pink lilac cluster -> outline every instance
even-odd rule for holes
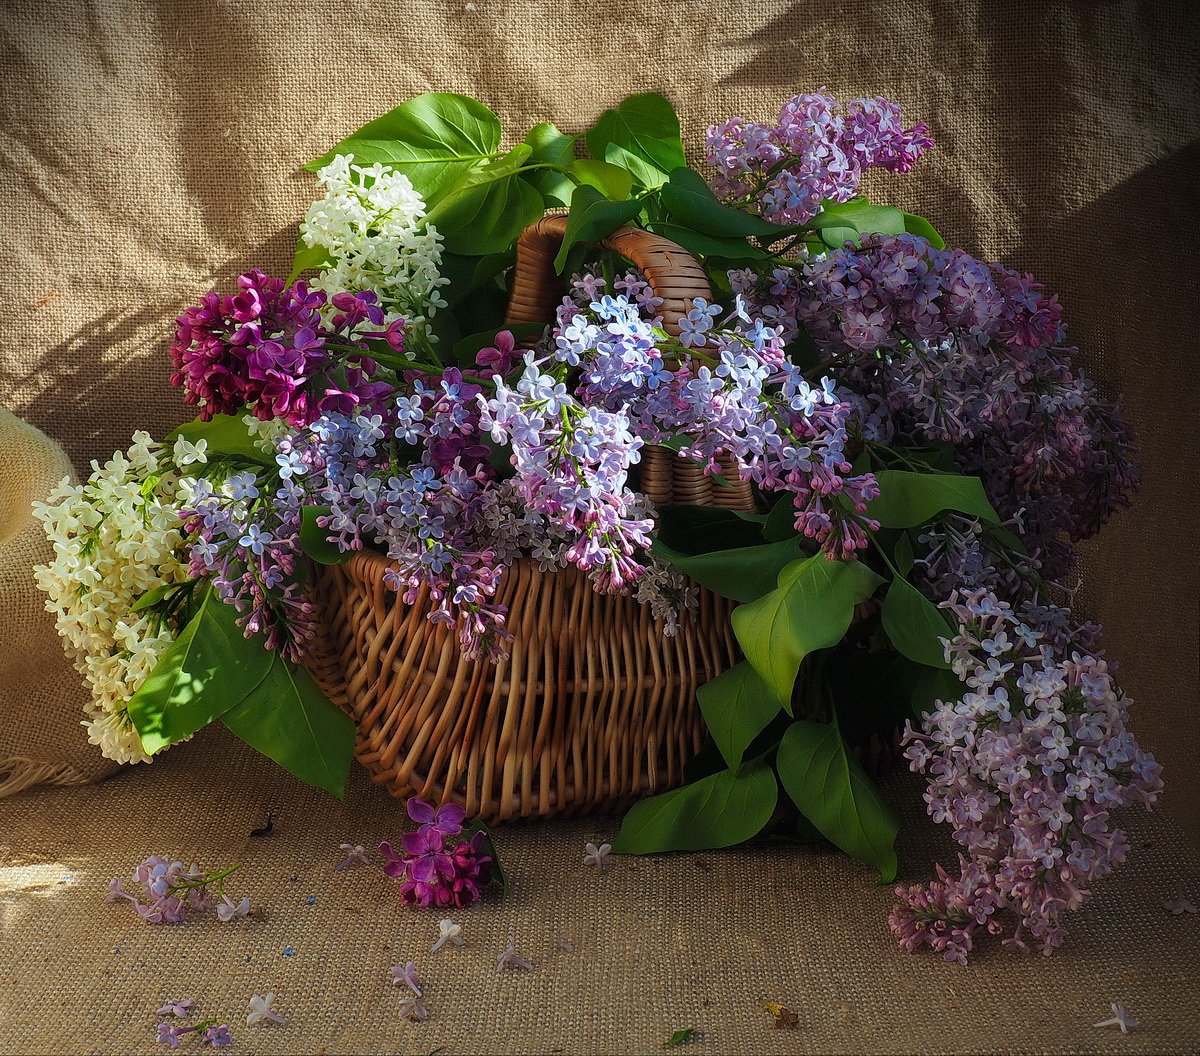
[[[316,630],[312,606],[300,579],[304,560],[299,544],[302,498],[294,467],[282,455],[277,478],[241,470],[216,484],[204,477],[194,481],[188,503],[179,512],[190,538],[189,575],[206,579],[222,600],[242,613],[237,620],[247,638],[262,633],[266,647],[278,650],[290,660],[298,660]]]
[[[980,477],[993,504],[1004,519],[1015,521],[1036,565],[1050,580],[1060,578],[1072,564],[1070,544],[1094,534],[1127,500],[1138,481],[1129,428],[1117,406],[1100,397],[1089,378],[1071,366],[1059,301],[1029,276],[978,260],[961,250],[938,250],[920,236],[900,235],[865,239],[860,247],[837,250],[793,268],[780,268],[766,281],[746,272],[731,273],[734,286],[787,341],[804,329],[827,360],[831,374],[863,400],[865,430],[869,438],[913,447],[951,443],[959,471]]]
[[[403,319],[384,327],[385,315],[374,292],[336,293],[330,303],[336,311],[323,320],[326,293],[308,289],[303,280],[288,286],[284,281],[255,269],[238,277],[239,292],[229,295],[208,292],[200,304],[179,315],[171,353],[174,369],[170,382],[185,391],[185,401],[198,407],[201,419],[209,420],[216,414],[238,414],[246,408],[265,422],[276,418],[300,426],[327,412],[348,412],[377,405],[392,389],[386,382],[372,380],[378,364],[367,352],[367,339],[384,339],[393,351],[403,352],[405,335]]]
[[[907,172],[934,143],[925,124],[904,128],[901,106],[881,97],[854,99],[843,106],[825,91],[794,96],[781,109],[777,123],[763,124],[735,117],[708,129],[705,158],[717,171],[712,183],[715,191],[723,197],[758,209],[764,217],[786,226],[802,224],[818,214],[826,201],[845,202],[854,196],[865,170],[876,167],[895,172]]]
[[[962,849],[957,877],[940,868],[930,884],[896,888],[900,901],[890,916],[891,928],[908,951],[927,945],[954,961],[965,963],[978,933],[1002,934],[1011,927],[1004,945],[1025,952],[1033,942],[1048,953],[1063,943],[1063,915],[1081,906],[1094,885],[1126,857],[1125,835],[1112,821],[1115,812],[1137,800],[1151,807],[1162,787],[1160,767],[1126,728],[1128,700],[1116,687],[1108,663],[1094,656],[1048,647],[1040,634],[991,593],[954,594],[944,605],[958,620],[958,633],[946,642],[946,660],[968,689],[960,700],[940,701],[918,729],[907,727],[905,755],[913,770],[929,775],[926,803],[934,821],[948,823]]]
[[[401,850],[397,851],[385,840],[379,848],[386,860],[384,871],[390,876],[401,880],[400,899],[407,904],[422,907],[465,907],[479,900],[492,874],[492,857],[483,852],[488,839],[482,830],[467,837],[463,831],[464,809],[456,804],[447,804],[436,808],[415,796],[407,801],[408,814],[418,825],[418,831],[401,836]]]
[[[767,492],[789,493],[795,506],[795,528],[817,542],[831,558],[850,559],[867,545],[868,533],[880,527],[867,516],[867,503],[879,494],[872,474],[855,474],[846,451],[856,407],[828,376],[814,386],[785,355],[781,331],[748,312],[745,300],[737,298],[732,312],[698,298],[681,322],[679,340],[667,339],[648,301],[644,281],[633,273],[620,280],[621,294],[605,295],[603,281],[590,276],[576,283],[558,311],[554,356],[579,372],[579,399],[627,415],[635,437],[650,443],[685,437],[679,453],[703,463],[708,472],[718,472],[718,458],[733,457],[743,475]]]
[[[190,911],[203,911],[217,903],[209,889],[213,883],[218,883],[233,870],[215,874],[207,873],[197,865],[186,866],[183,862],[152,855],[136,865],[128,882],[114,877],[109,883],[106,901],[111,903],[121,900],[128,901],[140,917],[148,923],[181,923]]]

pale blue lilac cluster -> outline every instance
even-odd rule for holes
[[[949,824],[962,850],[957,877],[940,868],[930,884],[896,888],[901,900],[890,917],[892,929],[907,950],[929,945],[950,960],[965,963],[979,933],[1007,934],[1005,946],[1026,952],[1034,944],[1049,953],[1064,941],[1063,914],[1078,908],[1088,896],[1092,885],[1125,859],[1125,832],[1113,826],[1113,812],[1135,801],[1151,807],[1162,787],[1160,768],[1151,754],[1140,749],[1126,724],[1129,701],[1115,685],[1109,664],[1095,656],[1047,645],[1042,635],[991,593],[954,594],[945,606],[958,621],[958,633],[946,642],[946,659],[968,688],[961,700],[940,701],[917,729],[907,728],[905,755],[913,769],[929,776],[925,800],[933,820]]]
[[[680,338],[671,340],[648,314],[656,307],[644,305],[645,286],[636,274],[619,280],[624,291],[614,296],[603,293],[604,281],[589,275],[573,284],[572,292],[559,307],[554,356],[580,372],[580,398],[626,416],[635,436],[648,442],[679,441],[680,455],[701,461],[708,472],[718,472],[718,457],[734,458],[742,475],[767,492],[789,493],[795,507],[795,526],[834,558],[851,559],[867,545],[868,533],[879,528],[867,515],[867,503],[879,494],[874,475],[854,473],[847,451],[858,410],[851,397],[827,377],[814,386],[784,353],[782,330],[749,313],[746,301],[738,296],[731,312],[698,297],[680,324]]]
[[[1094,534],[1127,500],[1138,479],[1129,429],[1117,406],[1102,398],[1085,374],[1071,367],[1059,300],[1029,276],[977,260],[961,250],[938,250],[920,236],[866,237],[859,248],[847,247],[776,272],[766,281],[743,271],[730,275],[735,287],[789,341],[803,328],[813,340],[835,379],[864,400],[864,428],[869,439],[915,447],[941,442],[951,444],[959,471],[981,477],[990,499],[1003,518],[1019,520],[1021,537],[1046,578],[1059,579],[1072,564],[1070,544]]]
[[[211,874],[195,864],[188,866],[184,862],[151,855],[135,867],[129,880],[114,877],[109,883],[106,902],[127,901],[144,921],[154,924],[182,922],[190,912],[203,911],[218,903],[210,888],[214,883],[220,896],[222,882],[234,869]]]
[[[843,106],[825,91],[794,96],[783,105],[776,123],[765,124],[734,117],[707,129],[705,160],[717,169],[712,186],[720,196],[757,209],[764,217],[783,225],[801,225],[819,213],[826,202],[845,202],[855,195],[864,172],[871,168],[906,173],[934,143],[925,124],[905,128],[901,106],[882,97],[853,99]]]
[[[381,842],[379,849],[385,858],[384,873],[401,880],[399,895],[405,904],[423,907],[465,907],[479,900],[492,875],[493,858],[484,851],[488,844],[486,833],[481,830],[467,836],[463,829],[465,810],[456,804],[446,804],[436,808],[416,796],[407,801],[408,814],[418,825],[418,831],[401,836],[401,849],[396,851],[388,841]]]
[[[367,339],[381,339],[396,353],[404,352],[405,320],[387,322],[374,292],[339,292],[330,298],[322,291],[310,290],[302,280],[289,286],[281,279],[255,269],[238,277],[239,292],[229,295],[207,292],[199,305],[180,314],[170,351],[174,368],[171,381],[205,421],[217,414],[240,414],[245,408],[263,421],[279,419],[299,426],[325,413],[374,407],[393,389],[389,383],[374,379],[378,364],[367,351]]]
[[[215,482],[205,477],[191,481],[189,498],[179,513],[191,541],[189,575],[206,580],[224,602],[234,606],[240,614],[237,621],[247,637],[262,634],[265,645],[292,660],[298,659],[313,636],[315,626],[312,606],[303,587],[303,556],[298,543],[303,495],[287,453],[279,457],[279,473],[240,471]]]

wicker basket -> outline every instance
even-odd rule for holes
[[[577,569],[541,572],[532,561],[520,561],[505,572],[496,599],[509,607],[510,656],[495,664],[463,658],[453,629],[428,621],[428,598],[406,606],[383,581],[389,562],[380,554],[363,552],[342,565],[317,567],[312,588],[327,639],[309,660],[309,668],[327,693],[355,719],[358,730],[357,758],[394,795],[463,803],[469,815],[494,820],[573,813],[612,807],[682,782],[684,762],[700,748],[704,729],[695,697],[697,687],[735,663],[738,654],[728,618],[733,604],[701,589],[698,609],[682,618],[678,635],[666,638],[646,607],[627,596],[598,595]],[[674,334],[693,297],[711,295],[703,271],[685,250],[661,236],[623,228],[601,244],[638,265],[663,303],[664,326]],[[550,322],[563,295],[552,264],[565,231],[565,217],[547,217],[525,230],[518,244],[508,322]],[[640,487],[656,503],[702,504],[749,510],[755,506],[750,487],[725,465],[726,487],[665,448],[644,449]]]

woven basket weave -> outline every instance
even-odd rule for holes
[[[525,559],[506,570],[495,600],[508,606],[507,626],[513,637],[509,656],[495,664],[463,658],[453,629],[430,621],[427,595],[406,606],[384,582],[388,559],[365,551],[342,565],[315,568],[312,591],[325,636],[307,665],[323,689],[356,720],[358,732],[357,756],[376,781],[398,797],[417,794],[434,802],[459,801],[471,816],[494,820],[575,813],[618,806],[636,797],[680,784],[685,761],[702,745],[703,727],[695,696],[696,688],[737,661],[730,625],[731,603],[702,589],[697,609],[681,617],[678,635],[666,638],[647,607],[624,595],[599,595],[574,567],[546,573]],[[624,228],[600,244],[639,266],[662,303],[663,326],[674,334],[693,297],[711,297],[702,268],[680,246],[647,232]],[[518,244],[507,323],[552,321],[563,293],[552,264],[565,230],[565,217],[547,217],[526,229]],[[644,448],[640,487],[655,503],[715,505],[744,510],[755,508],[751,489],[729,464],[722,467],[727,487],[665,448]]]

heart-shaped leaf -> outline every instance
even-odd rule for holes
[[[858,762],[848,752],[836,725],[797,720],[785,733],[778,750],[776,764],[784,789],[797,807],[830,842],[855,858],[878,869],[882,882],[889,883],[896,879],[897,865],[894,844],[899,826]]]
[[[740,239],[752,236],[774,240],[785,237],[797,229],[774,224],[754,214],[728,205],[719,200],[700,174],[687,167],[681,167],[671,171],[668,182],[661,190],[661,198],[674,222],[697,232],[720,238]]]
[[[283,659],[279,653],[268,653],[271,663],[263,679],[247,696],[221,716],[223,723],[244,742],[274,760],[295,776],[342,799],[347,774],[355,743],[355,723],[325,697],[304,669]]]
[[[324,155],[303,167],[313,172],[330,162],[335,155],[354,153],[356,163],[366,165],[381,162],[407,175],[430,208],[469,168],[498,156],[502,132],[500,120],[487,106],[467,96],[453,93],[427,93],[411,98],[388,113],[364,125]]]
[[[651,552],[674,565],[699,584],[726,598],[742,602],[751,602],[772,591],[783,568],[805,553],[807,540],[803,536],[795,535],[783,541],[689,555],[673,550],[657,539],[652,546]]]
[[[743,661],[700,687],[697,696],[708,729],[729,767],[738,767],[746,750],[754,740],[780,712],[779,701],[750,664]]]
[[[926,218],[915,214],[903,213],[905,229],[908,233],[925,238],[935,250],[945,248],[945,242],[941,235]]]
[[[852,620],[855,606],[869,597],[883,580],[860,561],[832,561],[821,553],[789,564],[779,574],[777,588],[757,600],[737,607],[732,616],[733,629],[745,656],[775,693],[781,705],[790,710],[792,692],[801,663],[810,652],[835,645],[842,639]]]
[[[531,148],[523,143],[504,156],[465,169],[454,183],[446,187],[426,216],[426,221],[443,235],[445,247],[451,252],[479,256],[505,253],[528,224],[541,217],[545,207],[541,195],[531,184],[519,178],[518,171],[531,154]]]
[[[328,530],[318,525],[318,517],[328,517],[332,511],[329,506],[304,506],[301,511],[301,525],[298,537],[301,549],[309,557],[322,564],[333,565],[345,563],[352,556],[352,552],[339,549],[335,543],[330,540]]]
[[[946,662],[941,638],[952,636],[953,632],[942,612],[918,590],[901,577],[892,581],[885,598],[881,614],[882,625],[893,645],[903,655],[916,662],[930,667],[948,669],[950,665]]]
[[[219,414],[206,421],[198,419],[182,424],[168,434],[163,443],[169,446],[178,438],[183,438],[193,443],[203,440],[207,441],[206,456],[210,462],[219,458],[255,466],[275,466],[275,460],[260,447],[241,416]]]
[[[629,198],[633,188],[633,176],[625,169],[609,163],[592,159],[577,159],[571,165],[571,173],[580,184],[586,184],[599,190],[610,200],[620,201]]]
[[[629,96],[615,108],[605,110],[585,138],[591,156],[627,169],[639,183],[648,190],[656,189],[665,183],[673,170],[686,165],[678,118],[670,102],[664,97],[654,92]]]
[[[987,497],[979,477],[955,474],[923,473],[899,470],[882,470],[875,473],[881,495],[868,504],[868,515],[879,521],[884,528],[906,529],[924,524],[943,511],[951,510],[976,517],[990,524],[998,524],[1000,519]]]
[[[853,199],[844,203],[834,203],[823,205],[822,212],[808,225],[820,231],[820,238],[831,248],[841,248],[848,241],[856,245],[860,242],[861,236],[869,234],[900,234],[905,232],[905,215],[901,210],[888,206],[879,206],[862,199]],[[838,221],[850,221],[844,226],[839,226]]]
[[[555,261],[555,267],[560,273],[565,265],[569,250],[578,243],[594,243],[606,237],[623,226],[637,215],[641,207],[640,202],[633,200],[614,202],[607,199],[603,193],[588,185],[579,185],[573,192],[566,230],[561,247]]]
[[[766,763],[760,760],[735,770],[725,770],[680,788],[639,802],[629,811],[612,846],[617,854],[646,854],[680,850],[696,850],[726,847],[746,841],[761,831],[770,819],[777,801],[778,787],[774,774]]]
[[[565,169],[575,161],[575,145],[578,137],[565,135],[551,122],[544,122],[532,128],[523,141],[532,149],[527,162],[528,166],[547,165]],[[554,168],[531,168],[522,172],[521,177],[535,187],[548,206],[568,206],[575,183],[564,173]]]

